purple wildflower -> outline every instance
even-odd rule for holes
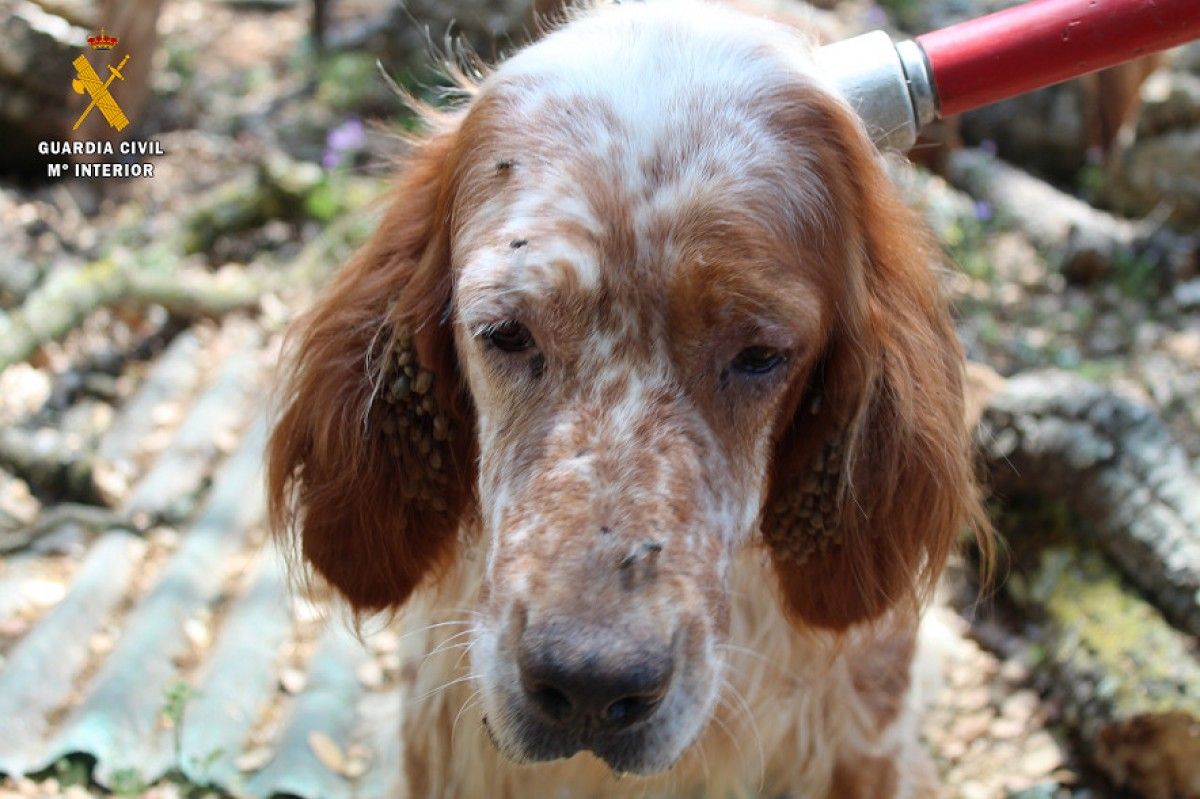
[[[336,168],[365,147],[366,143],[366,136],[365,129],[361,121],[356,118],[351,118],[330,130],[327,136],[326,147],[322,160],[323,165],[328,169]]]

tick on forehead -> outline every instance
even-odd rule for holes
[[[503,234],[501,243],[487,247],[469,258],[459,278],[459,292],[473,300],[485,300],[489,294],[496,300],[517,300],[526,301],[566,296],[600,289],[600,267],[595,253],[573,241],[557,236],[531,232],[519,235]]]

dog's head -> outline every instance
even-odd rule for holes
[[[518,54],[488,77],[465,108],[441,118],[415,151],[379,229],[297,325],[284,409],[271,441],[269,481],[275,521],[296,533],[307,560],[361,612],[397,607],[456,557],[461,529],[481,529],[488,557],[471,652],[494,742],[512,759],[545,760],[589,749],[618,771],[648,773],[669,767],[707,724],[721,683],[720,645],[730,617],[730,562],[744,546],[764,548],[764,578],[777,580],[779,601],[795,625],[839,630],[917,601],[937,574],[958,530],[977,510],[962,412],[960,349],[930,266],[938,260],[919,223],[898,199],[856,117],[823,84],[809,60],[810,44],[780,26],[713,7],[634,4],[591,11]]]

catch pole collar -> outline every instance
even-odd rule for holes
[[[931,74],[920,47],[912,40],[895,45],[885,31],[877,30],[822,47],[817,54],[818,64],[862,119],[871,138],[881,150],[908,150],[916,141],[918,131],[937,117],[937,100]]]
[[[937,118],[970,110],[1200,38],[1200,0],[1032,0],[989,15],[954,25],[895,44],[884,31],[875,31],[820,48],[817,59],[827,76],[861,117],[879,149],[905,150],[912,146],[921,127]]]

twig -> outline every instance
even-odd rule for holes
[[[63,503],[45,509],[32,524],[12,530],[0,530],[0,555],[6,555],[25,548],[42,536],[55,531],[66,525],[75,525],[93,532],[100,532],[118,526],[129,527],[128,522],[121,516],[108,508],[78,503]]]

